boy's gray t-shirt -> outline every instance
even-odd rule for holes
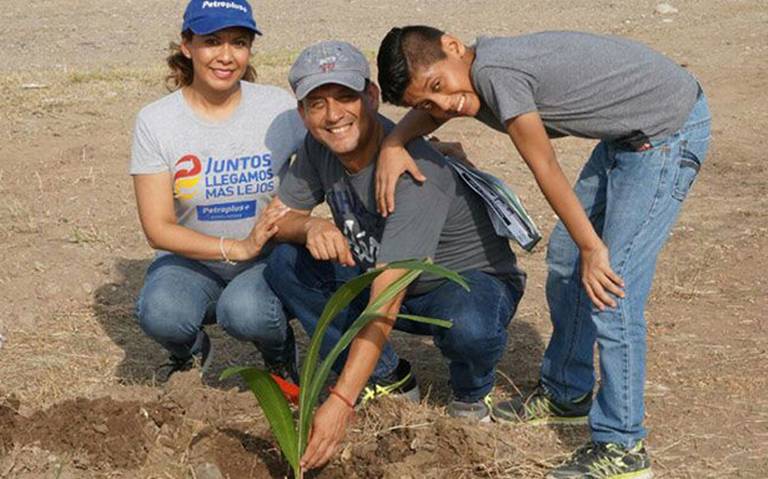
[[[622,38],[577,32],[543,32],[513,37],[478,38],[475,48],[476,57],[471,69],[472,81],[481,99],[481,109],[476,118],[499,131],[506,132],[505,122],[524,113],[538,111],[550,137],[572,136],[615,141],[641,131],[650,139],[661,139],[677,131],[685,122],[696,100],[699,87],[695,78],[684,69],[661,54],[637,42]]]
[[[308,134],[281,185],[278,195],[283,203],[294,209],[310,210],[324,201],[328,203],[336,224],[348,240],[357,265],[366,269],[376,264],[408,259],[430,257],[438,264],[458,272],[477,270],[510,277],[522,291],[525,275],[516,267],[516,259],[507,240],[496,235],[481,199],[460,180],[442,156],[421,139],[410,142],[406,148],[429,180],[420,185],[405,175],[398,183],[396,193],[397,209],[385,219],[377,213],[375,197],[375,160],[354,175],[346,172],[341,161],[328,149]],[[422,275],[421,279],[409,290],[409,294],[422,294],[440,283],[433,277]],[[393,122],[379,115],[387,133],[394,127]]]
[[[277,192],[280,179],[287,169],[290,157],[296,152],[306,132],[297,111],[295,98],[284,89],[241,81],[242,94],[240,104],[227,120],[220,122],[209,122],[196,115],[186,102],[180,89],[143,108],[137,116],[134,133],[130,169],[130,175],[169,173],[174,195],[174,205],[178,224],[207,235],[241,239],[249,234],[260,212]],[[235,268],[218,261],[203,261],[207,266],[225,277],[230,277],[248,266],[244,263]]]

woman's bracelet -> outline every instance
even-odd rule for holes
[[[332,387],[330,387],[329,390],[330,394],[335,396],[339,399],[347,406],[354,411],[354,404],[341,394]]]
[[[237,262],[230,260],[227,253],[229,251],[225,250],[224,244],[225,238],[221,235],[219,243],[219,247],[222,258],[222,262],[223,262],[230,265],[235,265],[238,263]]]

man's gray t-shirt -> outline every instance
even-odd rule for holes
[[[498,130],[506,133],[505,122],[522,114],[535,111],[539,113],[550,137],[572,136],[606,140],[618,140],[641,132],[651,139],[661,139],[677,131],[685,122],[696,100],[699,87],[694,77],[670,59],[637,42],[622,38],[577,32],[544,32],[513,37],[478,38],[475,48],[476,57],[471,69],[472,81],[481,99],[481,110],[475,118]]]
[[[251,231],[259,214],[278,190],[280,178],[287,170],[289,159],[299,147],[306,131],[296,109],[296,99],[286,91],[277,87],[241,82],[242,94],[240,103],[230,117],[221,122],[209,122],[195,114],[184,99],[180,89],[143,108],[137,116],[134,133],[130,169],[130,175],[169,173],[174,195],[174,206],[178,224],[207,235],[239,239],[245,238]],[[233,268],[217,261],[205,261],[207,266],[227,278],[248,265]]]
[[[442,156],[420,138],[409,143],[407,149],[429,181],[419,184],[406,175],[398,183],[396,193],[397,209],[385,219],[376,211],[375,190],[375,158],[365,168],[354,174],[347,173],[338,157],[307,133],[305,140],[281,185],[278,195],[283,203],[294,209],[310,210],[324,201],[328,203],[337,226],[347,238],[357,265],[365,269],[377,263],[388,263],[399,260],[430,257],[438,264],[458,272],[477,270],[510,277],[522,291],[525,276],[516,266],[516,259],[507,240],[496,235],[481,199],[462,182]],[[434,288],[440,282],[423,274],[416,285],[409,290],[409,294],[420,294]],[[393,122],[379,115],[387,133],[394,127]]]

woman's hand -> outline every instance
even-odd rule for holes
[[[582,283],[590,299],[597,308],[602,311],[607,307],[615,308],[617,304],[611,294],[620,298],[624,298],[624,282],[618,275],[614,273],[610,265],[610,260],[607,247],[601,242],[595,249],[581,251],[581,261]]]
[[[402,144],[396,144],[385,141],[382,145],[377,164],[376,181],[376,200],[379,213],[384,217],[386,217],[395,210],[395,192],[397,182],[401,175],[406,172],[410,173],[415,180],[419,182],[423,182],[427,179],[422,173],[409,153]]]
[[[247,238],[240,240],[226,240],[223,247],[227,253],[228,259],[236,261],[247,261],[260,255],[265,244],[277,233],[278,229],[276,222],[280,220],[290,209],[282,204],[276,207],[271,206],[263,211],[251,231]],[[226,249],[231,247],[231,251]]]

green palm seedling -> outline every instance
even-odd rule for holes
[[[461,276],[454,272],[433,264],[428,260],[410,260],[391,263],[384,267],[371,270],[347,282],[332,295],[325,307],[310,343],[300,374],[299,414],[296,422],[288,402],[279,386],[267,371],[251,367],[235,367],[226,369],[221,375],[223,379],[239,374],[254,394],[262,408],[274,435],[296,478],[303,477],[299,462],[307,445],[310,428],[320,394],[334,362],[359,332],[372,320],[380,316],[379,309],[394,298],[425,271],[459,284],[468,290],[468,286]],[[318,365],[321,342],[326,330],[335,317],[369,286],[378,275],[387,269],[406,270],[405,274],[390,285],[369,303],[368,307],[360,314],[322,362]],[[450,328],[452,323],[444,320],[404,314],[397,314],[399,318]]]

